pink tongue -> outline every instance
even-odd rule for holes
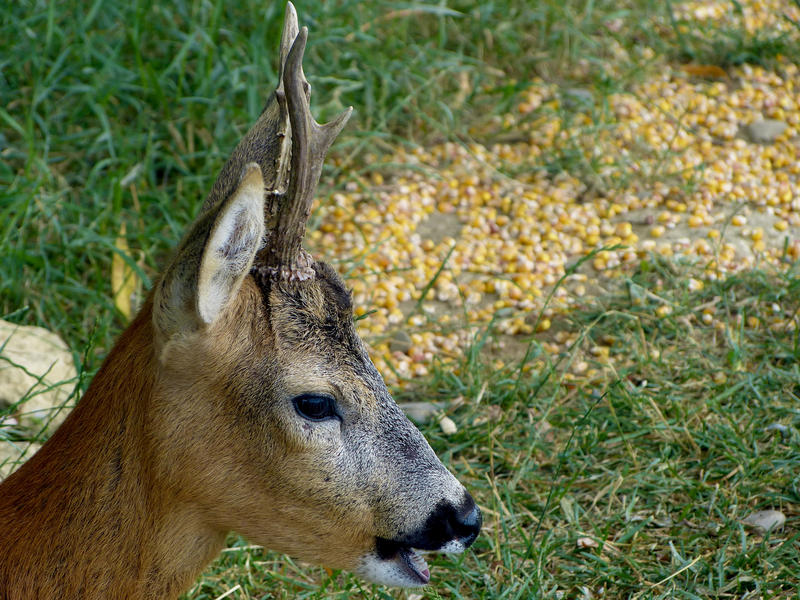
[[[406,563],[412,571],[414,571],[420,576],[424,583],[428,583],[430,579],[430,572],[428,567],[423,558],[412,550],[408,550],[405,554]]]

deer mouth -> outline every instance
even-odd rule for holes
[[[396,574],[406,580],[404,585],[411,586],[417,586],[426,585],[430,580],[430,571],[427,563],[421,554],[422,551],[404,543],[377,537],[376,544],[376,554],[382,562],[391,564]]]
[[[418,580],[421,585],[427,584],[430,579],[430,572],[426,561],[418,551],[410,547],[403,547],[398,550],[395,560],[399,562],[401,567],[404,568],[409,575]]]

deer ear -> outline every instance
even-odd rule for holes
[[[244,168],[239,186],[219,213],[204,250],[198,277],[197,296],[197,308],[200,319],[206,324],[211,324],[230,299],[238,290],[244,277],[251,268],[256,252],[260,249],[264,232],[264,183],[258,163],[250,163]]]
[[[217,208],[211,208],[200,215],[184,238],[174,260],[165,273],[156,290],[154,309],[154,321],[158,329],[166,335],[212,324],[238,290],[244,278],[251,268],[255,255],[262,246],[264,234],[264,183],[258,163],[249,163],[244,167],[238,184],[233,193]]]

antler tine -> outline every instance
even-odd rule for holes
[[[314,120],[309,105],[310,89],[302,71],[302,61],[307,39],[307,28],[303,27],[296,36],[287,57],[282,75],[282,83],[286,97],[291,128],[292,149],[288,188],[284,202],[280,206],[275,227],[269,241],[268,266],[275,268],[274,272],[284,278],[302,280],[313,277],[312,260],[302,248],[306,222],[311,212],[311,205],[327,151],[348,120],[352,111],[352,106],[331,122],[321,125]]]
[[[287,2],[280,44],[279,75],[279,82],[276,91],[279,95],[284,93],[283,77],[285,70],[285,64],[290,51],[299,31],[297,12],[292,2]],[[301,68],[301,76],[305,82],[305,77],[302,73],[302,65]]]

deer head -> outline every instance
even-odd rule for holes
[[[176,498],[195,507],[198,517],[218,531],[237,531],[256,543],[318,564],[351,570],[372,581],[401,587],[427,584],[430,574],[420,551],[462,552],[478,535],[482,517],[473,500],[396,405],[355,331],[350,295],[333,268],[312,258],[301,245],[326,151],[350,117],[349,109],[331,123],[319,125],[309,111],[310,88],[301,68],[308,30],[298,30],[295,9],[288,3],[280,50],[280,83],[255,125],[236,147],[155,290],[152,313],[158,374],[154,380],[149,432],[158,481],[168,482]]]

